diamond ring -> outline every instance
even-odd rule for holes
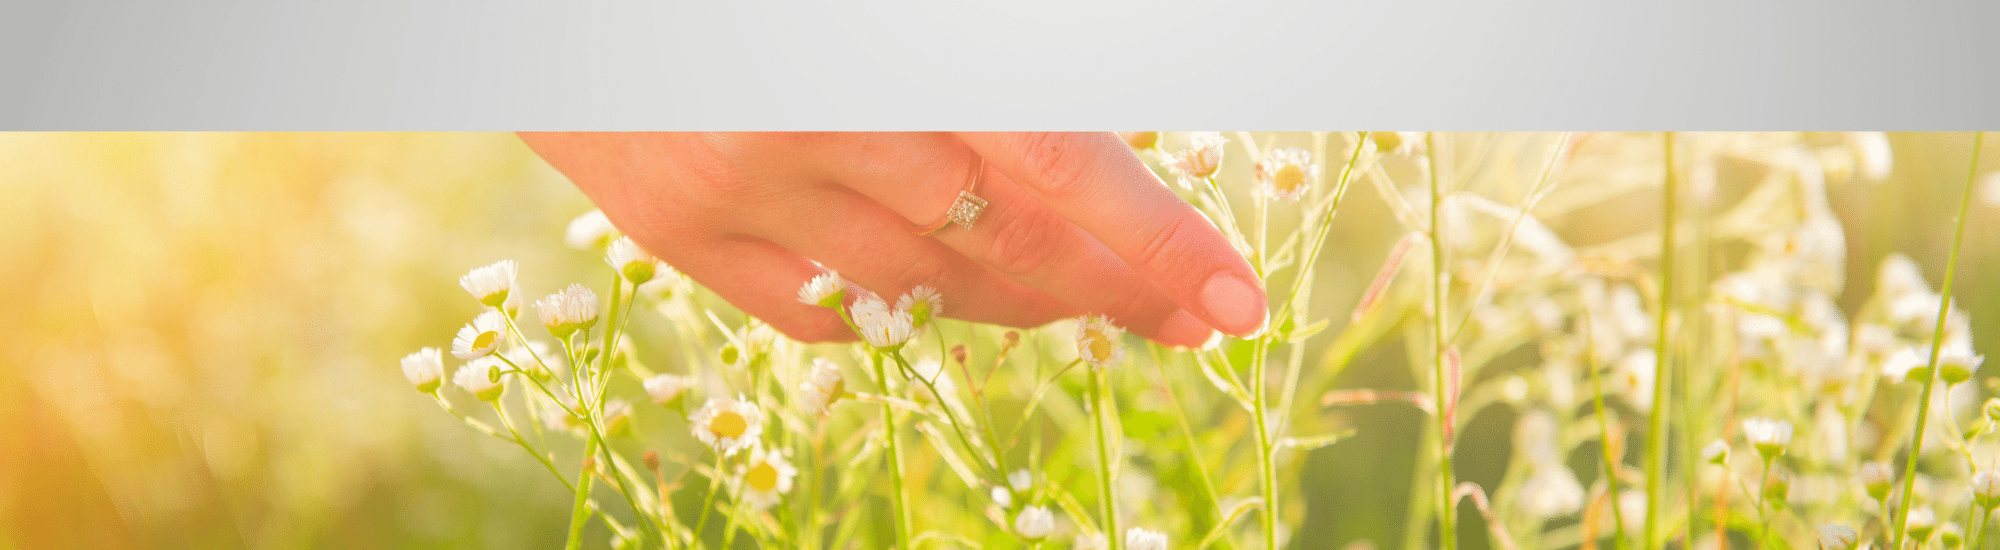
[[[931,235],[941,230],[949,224],[956,223],[965,228],[970,229],[989,203],[985,200],[972,193],[984,169],[983,157],[972,175],[966,188],[958,193],[954,201],[941,219],[919,229],[919,235]]]

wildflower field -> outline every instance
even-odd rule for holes
[[[1269,327],[1254,339],[1224,338],[1201,350],[1160,347],[1096,315],[1023,329],[952,320],[953,296],[927,288],[861,288],[830,271],[783,291],[838,312],[861,339],[847,344],[796,343],[739,311],[626,239],[570,185],[508,134],[0,134],[0,281],[12,303],[1,316],[0,548],[1106,548],[1115,550],[1301,548],[1977,548],[2000,532],[2000,379],[1980,370],[2000,322],[2000,142],[1972,133],[1711,133],[1131,132],[1124,137],[1167,186],[1205,213],[1251,263],[1271,297]]]

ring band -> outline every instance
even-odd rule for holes
[[[964,190],[960,191],[943,217],[937,221],[919,229],[919,234],[927,236],[936,233],[952,223],[956,223],[966,228],[970,229],[989,203],[973,193],[984,170],[984,161],[982,157],[978,166],[970,177],[970,182]]]

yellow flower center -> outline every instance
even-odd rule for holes
[[[1084,329],[1084,344],[1094,361],[1107,361],[1112,356],[1112,342],[1101,330],[1093,329]]]
[[[473,341],[472,346],[473,349],[483,349],[493,345],[499,334],[493,331],[486,331],[478,334]]]
[[[746,419],[741,415],[731,411],[720,411],[713,416],[709,423],[708,428],[714,435],[724,438],[736,438],[744,434],[748,427]]]
[[[1285,164],[1276,171],[1273,178],[1274,183],[1278,190],[1287,193],[1292,193],[1305,185],[1307,179],[1305,169],[1301,166],[1294,164]]]
[[[779,474],[776,468],[767,462],[758,462],[746,471],[744,478],[745,482],[754,490],[768,492],[772,491],[777,487]]]

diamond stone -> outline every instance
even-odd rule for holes
[[[956,200],[947,213],[948,217],[955,223],[969,229],[980,215],[988,203],[983,199],[972,194],[968,191],[961,191]]]

